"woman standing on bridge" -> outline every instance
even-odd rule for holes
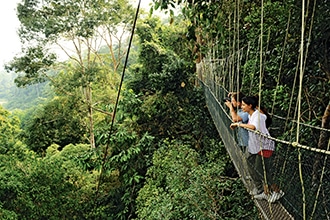
[[[235,122],[240,122],[244,124],[247,124],[249,119],[249,114],[241,109],[242,99],[245,95],[241,92],[231,92],[233,93],[229,93],[230,101],[226,98],[225,105],[229,108],[231,117],[234,123]],[[243,128],[239,128],[237,134],[237,138],[238,144],[242,151],[245,153],[246,149],[248,145],[248,132],[247,130]]]
[[[275,145],[274,141],[267,138],[254,132],[249,132],[248,149],[249,154],[247,159],[250,165],[254,166],[254,170],[251,166],[248,167],[251,175],[252,179],[256,185],[256,190],[263,193],[255,195],[254,198],[259,199],[265,199],[270,202],[274,202],[281,198],[285,194],[273,183],[272,178],[270,171],[270,160],[273,153],[275,149]],[[230,126],[231,129],[235,129],[236,127],[240,127],[248,129],[257,131],[265,135],[270,135],[268,130],[266,126],[266,122],[267,116],[259,111],[257,108],[258,102],[258,98],[253,96],[249,96],[242,99],[242,111],[249,113],[249,120],[247,124],[236,123],[232,123]],[[269,184],[272,191],[269,190]]]

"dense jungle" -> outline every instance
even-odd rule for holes
[[[305,1],[213,0],[206,1],[164,0],[153,0],[149,12],[127,0],[25,0],[17,5],[17,13],[20,23],[19,36],[22,42],[22,52],[5,65],[5,70],[0,72],[0,219],[138,219],[261,219],[258,210],[235,170],[207,108],[203,90],[196,77],[196,66],[217,43],[219,58],[228,56],[259,36],[261,23],[265,31],[267,69],[263,70],[267,76],[262,83],[264,100],[272,100],[275,87],[281,88],[278,94],[278,115],[283,116],[291,107],[289,101],[293,82],[298,79],[295,72],[299,64],[297,57],[301,40],[301,22],[302,4],[306,4],[306,25],[304,37],[308,49],[306,53],[303,95],[307,101],[302,104],[302,121],[329,128],[330,48],[330,3],[325,0]],[[239,82],[256,93],[259,85],[253,83],[258,77],[253,60],[243,68],[252,76]],[[68,59],[60,59],[54,48],[63,52]],[[277,65],[281,61],[283,73],[279,79]],[[284,45],[286,49],[285,57],[278,51]],[[264,21],[260,17],[262,4],[264,12]],[[163,16],[156,15],[157,11],[163,11]],[[267,41],[270,31],[273,40]]]

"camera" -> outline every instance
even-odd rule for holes
[[[231,102],[231,98],[230,97],[226,97],[222,100],[225,102],[227,101]]]

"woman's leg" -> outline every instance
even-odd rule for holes
[[[261,182],[263,183],[264,188],[264,192],[267,194],[269,194],[269,185],[271,185],[273,181],[272,180],[272,175],[270,169],[271,162],[270,158],[266,158],[260,155],[257,155],[256,160],[256,172],[257,172]]]
[[[257,154],[249,154],[247,158],[248,169],[251,177],[258,191],[262,191],[263,189],[263,184],[262,179],[258,173],[260,171],[256,170],[258,169],[258,163],[257,159],[259,155]]]

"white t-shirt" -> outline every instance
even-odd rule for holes
[[[268,139],[265,137],[261,135],[259,135],[253,132],[249,132],[248,151],[252,154],[256,154],[262,150],[270,150],[274,151],[275,149],[275,144],[273,140]],[[270,135],[265,122],[267,117],[266,115],[261,113],[257,110],[255,110],[255,112],[250,116],[249,114],[249,120],[248,124],[250,124],[254,125],[256,129],[255,130],[267,135]]]

